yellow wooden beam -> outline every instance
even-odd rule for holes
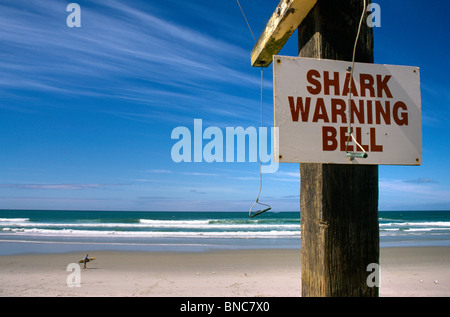
[[[272,62],[273,55],[277,55],[290,37],[317,2],[317,0],[281,0],[275,11],[268,22],[263,32],[259,38],[251,53],[251,63],[253,67],[268,67]]]

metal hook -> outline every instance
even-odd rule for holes
[[[271,210],[271,207],[269,205],[262,203],[259,202],[258,199],[257,199],[250,209],[249,213],[249,217],[252,218],[253,218],[266,212],[267,211]],[[263,205],[261,206],[266,206],[267,208],[260,210],[256,211],[253,215],[252,212],[252,210],[256,204]]]
[[[348,152],[346,153],[348,158],[350,159],[348,160],[354,160],[356,158],[364,158],[364,159],[368,157],[368,154],[366,153],[358,153]]]
[[[347,158],[351,161],[352,161],[356,158],[364,158],[364,159],[368,157],[368,155],[365,151],[363,147],[359,144],[353,135],[353,129],[352,127],[348,127],[348,131],[349,137],[347,141],[346,146],[347,147],[350,137],[356,144],[363,152],[364,153],[358,153],[350,152],[346,151]]]

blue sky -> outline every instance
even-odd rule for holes
[[[203,119],[203,127],[258,127],[260,123],[260,69],[250,67],[250,54],[254,41],[235,0],[205,1],[98,0],[77,1],[81,8],[81,28],[69,28],[66,24],[68,1],[56,0],[25,1],[0,0],[0,209],[171,210],[248,211],[259,191],[259,163],[174,163],[171,158],[171,148],[177,141],[171,139],[171,131],[180,125],[192,129],[195,118]],[[450,23],[447,17],[450,7],[447,1],[381,1],[381,27],[375,29],[375,63],[420,66],[423,121],[423,165],[419,167],[399,166],[379,166],[379,210],[450,209],[449,148],[450,105],[448,52]],[[275,211],[299,211],[299,164],[281,164],[277,174],[264,174],[261,201],[269,203]],[[240,0],[256,38],[262,32],[278,1]],[[272,67],[264,69],[264,126],[272,125]],[[280,54],[296,56],[297,38],[295,33]]]

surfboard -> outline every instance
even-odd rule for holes
[[[92,261],[96,259],[95,257],[90,257],[87,259],[87,263],[88,262]],[[78,262],[80,263],[84,263],[85,260],[83,259]]]

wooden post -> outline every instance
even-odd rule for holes
[[[301,183],[300,196],[301,224],[302,296],[378,296],[378,288],[367,286],[367,279],[373,272],[367,272],[368,265],[372,263],[379,264],[378,184],[378,166],[315,164],[300,164]],[[364,9],[362,0],[281,0],[251,53],[252,67],[268,67],[272,61],[272,56],[278,54],[294,30],[298,28],[299,38],[299,57],[307,57],[351,61],[354,44],[361,15]],[[361,62],[373,63],[373,32],[364,21],[357,46],[356,61]]]
[[[378,296],[378,287],[368,287],[366,280],[370,273],[366,269],[370,263],[379,263],[378,185],[378,166],[315,164],[300,164],[301,183],[300,196],[301,224],[302,296],[365,296],[374,297]],[[364,9],[362,0],[319,0],[299,26],[299,57],[307,57],[351,61],[359,20]],[[373,33],[364,20],[356,52],[356,61],[373,63]]]

